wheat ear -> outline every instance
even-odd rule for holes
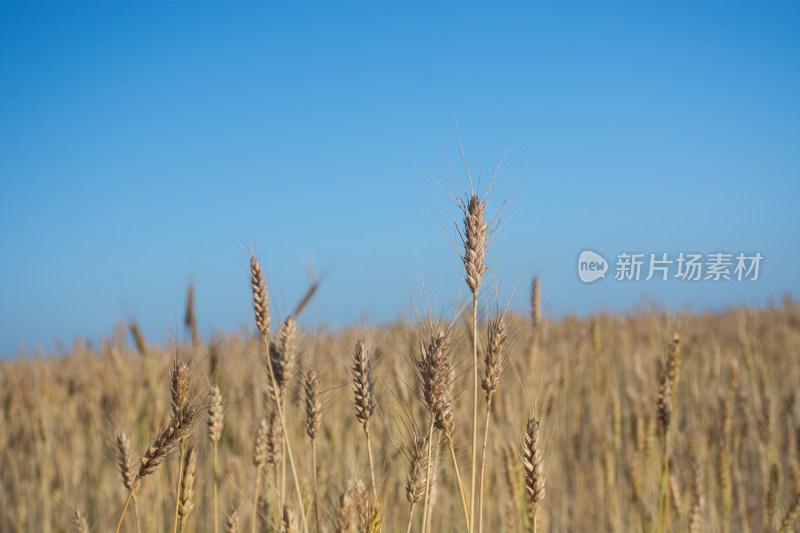
[[[406,497],[410,505],[407,529],[407,533],[411,533],[414,506],[424,497],[427,483],[428,466],[427,445],[427,438],[426,437],[415,438],[408,456],[409,465],[408,466],[409,473],[406,482]]]
[[[133,490],[136,477],[135,463],[129,437],[126,433],[122,432],[115,435],[117,460],[123,484],[129,491]],[[139,521],[135,493],[132,499],[137,532],[139,532]]]
[[[74,533],[89,533],[89,529],[87,520],[81,512],[77,509],[75,509],[70,519],[70,523],[71,529]]]
[[[529,418],[527,424],[526,431],[524,437],[522,458],[525,472],[525,487],[529,502],[530,510],[531,531],[535,533],[537,529],[536,518],[539,503],[545,498],[546,491],[543,461],[539,441],[539,421],[533,418]]]
[[[239,529],[239,516],[237,510],[233,507],[226,517],[225,524],[225,533],[238,533]]]

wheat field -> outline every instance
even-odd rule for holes
[[[800,419],[795,399],[800,376],[800,304],[790,298],[770,307],[675,315],[662,311],[548,320],[538,304],[547,287],[534,279],[527,312],[504,312],[505,303],[493,301],[485,260],[491,228],[482,198],[473,194],[458,202],[464,278],[470,299],[454,317],[422,317],[419,322],[357,328],[334,334],[298,325],[296,318],[313,298],[315,285],[289,316],[272,316],[264,274],[269,258],[250,258],[251,292],[233,296],[253,300],[253,330],[203,339],[197,332],[190,289],[184,338],[161,346],[148,342],[135,323],[123,324],[95,349],[77,341],[64,356],[24,358],[0,363],[0,531],[38,532],[95,531],[157,532],[256,531],[360,532],[597,532],[750,532],[797,531],[800,511]]]

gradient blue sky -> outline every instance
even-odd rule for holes
[[[280,318],[306,288],[306,263],[311,261],[325,282],[302,322],[338,327],[413,315],[411,301],[420,302],[420,277],[424,278],[434,312],[449,312],[460,292],[458,258],[435,218],[452,227],[417,166],[444,177],[436,139],[457,160],[456,115],[470,167],[487,172],[505,146],[511,173],[522,168],[524,180],[511,204],[512,215],[494,240],[491,254],[504,295],[515,291],[514,306],[525,308],[531,276],[542,276],[544,310],[552,317],[603,310],[631,310],[646,297],[674,310],[768,303],[799,291],[800,242],[800,4],[779,2],[545,3],[310,3],[2,2],[0,14],[0,356],[70,343],[77,335],[96,341],[121,321],[136,318],[152,340],[161,340],[181,326],[187,282],[194,279],[201,334],[252,328],[246,253],[254,247],[268,271],[274,311]],[[580,282],[576,275],[576,255],[588,246],[612,258],[621,250],[649,252],[761,252],[764,258],[758,282]]]

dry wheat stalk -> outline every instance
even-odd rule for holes
[[[472,365],[473,369],[473,402],[472,431],[471,476],[469,506],[470,510],[468,520],[470,533],[474,532],[477,480],[478,442],[478,356],[477,321],[478,291],[480,287],[482,278],[487,269],[485,258],[487,250],[487,238],[488,224],[485,217],[485,205],[478,195],[472,194],[468,206],[463,206],[464,224],[464,232],[462,236],[464,247],[463,261],[466,273],[466,281],[473,297],[472,327],[473,351]]]
[[[135,491],[136,473],[135,461],[128,434],[121,432],[115,436],[117,461],[123,483],[126,489],[130,491]],[[137,531],[139,531],[139,520],[137,507],[136,496],[132,495],[132,500]]]
[[[452,407],[452,386],[454,370],[450,354],[449,330],[438,329],[431,337],[427,344],[420,346],[421,358],[416,361],[418,376],[422,389],[423,402],[430,413],[430,424],[428,438],[427,465],[429,470],[432,465],[431,456],[433,444],[433,428],[440,429],[447,440],[450,449],[458,484],[466,525],[469,530],[469,513],[454,449],[452,435],[454,424],[454,415]],[[426,527],[431,506],[429,496],[432,479],[428,470],[426,477],[426,491],[423,509],[423,530]]]
[[[353,390],[356,419],[361,423],[366,437],[372,494],[373,501],[377,502],[377,491],[376,487],[369,427],[370,418],[375,408],[373,393],[374,384],[371,377],[371,361],[365,344],[362,340],[358,340],[355,345],[352,372],[354,386]]]
[[[268,435],[269,424],[266,416],[263,416],[258,424],[254,441],[253,462],[256,468],[256,475],[251,522],[251,532],[255,533],[257,518],[259,498],[259,494],[262,472],[267,461]]]
[[[208,422],[208,437],[212,444],[213,478],[213,511],[214,533],[218,532],[218,465],[217,456],[218,444],[223,427],[224,419],[224,415],[222,407],[222,395],[218,384],[214,384],[211,388],[209,395]]]
[[[185,455],[184,466],[184,474],[181,484],[179,513],[180,517],[180,531],[183,533],[185,527],[185,523],[188,517],[193,510],[196,502],[194,498],[194,486],[196,474],[197,456],[197,451],[195,446],[189,446]]]
[[[189,373],[189,365],[184,362],[180,362],[176,359],[173,366],[170,387],[172,399],[172,406],[173,416],[176,416],[184,407],[188,401],[190,376]],[[179,438],[179,452],[178,471],[174,510],[173,529],[173,533],[177,532],[179,516],[180,496],[180,491],[182,484],[185,448],[185,436]]]
[[[498,314],[495,319],[489,322],[488,329],[488,346],[485,351],[484,362],[484,377],[481,384],[486,394],[486,407],[484,432],[481,453],[478,498],[478,532],[482,533],[483,517],[483,494],[486,452],[491,414],[491,408],[492,398],[499,384],[505,362],[505,347],[508,337],[506,324],[503,314]]]
[[[253,294],[254,307],[257,325],[260,331],[266,357],[271,390],[278,391],[279,389],[270,355],[269,328],[269,308],[265,281],[260,264],[255,256],[251,256],[251,283]],[[274,403],[280,423],[282,438],[285,445],[286,454],[288,458],[295,491],[299,507],[303,509],[303,498],[298,478],[291,446],[288,436],[282,403],[276,396]],[[301,512],[300,517],[304,532],[308,533],[308,527],[305,514]]]
[[[418,502],[422,500],[425,494],[426,482],[428,470],[427,437],[416,437],[409,448],[411,449],[407,452],[408,464],[408,476],[406,479],[406,497],[410,505],[407,529],[407,533],[410,533],[412,524],[414,507]]]
[[[317,489],[316,442],[317,435],[319,431],[321,423],[322,404],[320,394],[320,382],[318,374],[311,369],[307,374],[304,381],[305,411],[304,426],[305,424],[307,434],[311,440],[312,470],[312,504],[317,533],[319,533],[320,526]]]
[[[115,533],[119,532],[124,516],[138,482],[142,478],[153,473],[164,461],[167,455],[174,450],[191,431],[198,407],[192,405],[191,402],[186,402],[178,412],[174,413],[167,427],[147,450],[141,460],[141,464],[132,488],[129,491],[117,524]]]
[[[539,441],[539,421],[533,418],[529,418],[527,424],[526,431],[524,437],[522,457],[525,474],[525,487],[529,502],[530,511],[531,529],[534,533],[536,532],[536,517],[538,504],[545,498],[546,492],[545,480],[543,462]]]

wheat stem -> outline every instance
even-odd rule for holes
[[[289,441],[288,434],[286,427],[284,414],[280,399],[276,395],[275,400],[276,407],[280,423],[290,467],[300,511],[299,513],[304,532],[308,533],[308,528],[303,507],[302,495],[299,482],[296,471],[291,445]],[[277,384],[271,362],[267,357],[267,364],[271,385],[274,391],[278,390]],[[269,341],[267,335],[262,333],[262,340],[267,354],[269,354]]]
[[[472,328],[473,362],[472,360],[473,372],[473,391],[472,444],[471,467],[470,471],[471,475],[470,495],[469,532],[474,532],[475,501],[477,464],[478,434],[478,374],[477,307],[478,303],[477,290],[473,294]]]
[[[218,462],[217,455],[218,445],[215,440],[212,445],[213,467],[213,511],[214,529],[214,533],[218,533]]]
[[[470,528],[470,523],[467,505],[462,482],[453,444],[452,435],[447,434],[448,445],[450,450],[455,472],[462,506],[462,510],[464,514],[465,522],[468,531]]]
[[[369,420],[363,426],[367,444],[368,458],[371,480],[373,501],[376,502],[378,501],[376,488],[376,484],[373,463],[373,456],[372,452],[370,436],[369,427]]]
[[[432,447],[434,424],[433,412],[431,414],[431,418],[428,435],[427,458],[426,477],[425,492],[423,508],[423,518],[421,531],[425,532],[428,521],[430,489],[431,481],[431,465]]]
[[[173,526],[172,533],[177,533],[181,488],[181,482],[183,474],[183,468],[185,449],[184,443],[182,441],[179,447],[179,455],[178,474],[175,500],[175,504]]]
[[[411,502],[410,506],[407,525],[406,533],[411,533],[411,531],[413,520],[413,512],[415,504]]]
[[[135,488],[136,484],[134,484],[129,491],[126,499],[115,530],[115,533],[119,533],[121,526],[125,513],[133,495],[133,492]]]
[[[479,489],[478,516],[478,532],[482,533],[483,505],[483,493],[484,481],[485,463],[487,444],[491,414],[491,398],[487,399],[486,416],[480,462]]]

